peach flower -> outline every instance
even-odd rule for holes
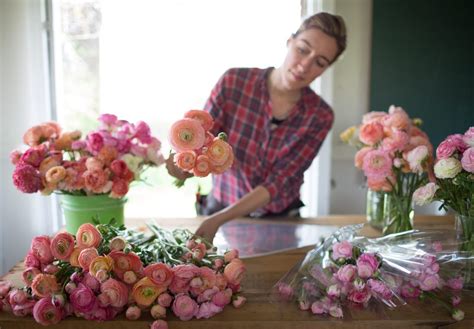
[[[205,177],[211,173],[212,167],[209,157],[206,155],[199,155],[196,160],[195,166],[194,166],[193,170],[193,174],[198,177]]]
[[[219,166],[225,164],[230,156],[230,153],[232,153],[232,149],[229,144],[217,136],[210,145],[209,144],[205,153],[209,158],[212,164]]]
[[[236,285],[240,284],[240,280],[241,281],[246,270],[244,263],[239,259],[235,257],[224,269],[224,275],[227,280],[230,284]]]
[[[28,287],[30,287],[32,283],[34,278],[39,274],[41,274],[41,272],[38,268],[32,267],[27,267],[22,273],[22,278],[25,283]],[[0,295],[1,297],[1,293],[0,291]],[[1,291],[1,287],[0,289]]]
[[[184,118],[194,119],[200,122],[202,126],[206,132],[210,130],[212,127],[214,123],[214,121],[212,117],[208,112],[201,110],[190,110],[184,114]]]
[[[100,244],[102,240],[102,236],[96,227],[96,226],[90,223],[85,223],[80,226],[76,234],[77,246],[82,249],[88,248],[92,247],[97,248]]]
[[[45,177],[46,182],[50,184],[56,184],[63,180],[66,176],[66,170],[64,167],[60,166],[56,166],[51,168],[46,172]]]
[[[109,279],[102,283],[100,287],[101,292],[107,296],[108,296],[108,300],[111,306],[120,308],[126,305],[128,301],[129,296],[128,291],[128,287],[123,283],[114,279]]]
[[[362,148],[356,152],[354,160],[355,167],[359,169],[362,169],[362,167],[365,155],[370,151],[373,149],[370,147],[364,147]]]
[[[173,158],[175,163],[180,169],[188,171],[192,171],[195,165],[196,158],[197,156],[195,152],[191,150],[187,151],[185,151],[177,153]]]
[[[200,121],[193,119],[186,118],[178,121],[173,124],[170,130],[169,140],[174,149],[178,152],[189,150],[195,150],[200,148],[204,145],[205,137],[205,131],[200,122]]]
[[[382,119],[382,122],[384,126],[390,127],[401,130],[405,130],[408,131],[411,126],[410,118],[404,110],[403,108],[394,106],[395,105],[391,105],[389,108],[389,114]]]
[[[121,251],[113,251],[108,255],[114,259],[114,265],[113,272],[118,278],[123,279],[124,273],[128,271],[132,271],[136,273],[141,273],[143,270],[143,265],[139,257],[133,252],[125,253]]]
[[[152,282],[158,286],[167,288],[171,282],[173,278],[173,273],[169,267],[169,266],[163,263],[153,263],[144,268],[144,272],[145,276],[149,277]]]
[[[50,274],[45,274],[41,273],[36,275],[33,280],[31,286],[33,292],[36,296],[41,297],[46,297],[51,295],[51,294],[59,291],[59,287],[55,276]]]
[[[160,294],[167,290],[165,287],[160,287],[153,283],[150,278],[144,277],[135,284],[132,289],[132,296],[134,300],[139,306],[146,307],[150,306],[156,299]]]
[[[71,150],[72,148],[72,144],[74,141],[79,140],[81,136],[81,132],[78,130],[74,130],[76,131],[66,132],[62,133],[59,137],[54,143],[54,148],[57,150]]]
[[[95,258],[94,258],[90,264],[89,267],[89,273],[93,276],[97,278],[98,271],[102,271],[109,272],[112,270],[114,265],[114,261],[111,257],[107,256],[99,256]]]
[[[81,250],[81,251],[78,258],[78,261],[81,268],[86,271],[89,270],[90,265],[95,258],[99,256],[97,251],[95,248],[91,247],[92,248],[88,248]]]
[[[376,122],[371,122],[361,126],[359,132],[359,138],[361,142],[367,145],[371,146],[376,144],[380,141],[381,141],[384,136],[383,127],[380,123]]]
[[[80,253],[83,250],[77,247],[74,247],[74,248],[69,258],[70,265],[76,267],[80,267],[79,260],[78,260]]]

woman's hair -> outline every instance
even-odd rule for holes
[[[315,28],[320,30],[326,34],[332,37],[336,40],[338,51],[333,61],[335,61],[339,56],[345,50],[346,46],[346,26],[344,21],[342,17],[338,15],[334,15],[326,12],[320,12],[309,17],[304,20],[297,31],[293,36],[295,37],[302,32],[312,28]]]

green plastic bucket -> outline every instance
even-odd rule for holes
[[[108,224],[113,217],[115,220],[114,225],[117,226],[124,224],[124,205],[127,200],[126,198],[118,199],[111,198],[106,195],[83,196],[69,195],[64,194],[60,196],[60,203],[64,214],[67,233],[75,234],[80,226],[85,223],[92,223],[92,219],[95,218],[101,223]]]

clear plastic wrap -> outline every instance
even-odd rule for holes
[[[296,265],[274,285],[273,297],[280,301],[296,301],[301,310],[308,310],[315,314],[328,314],[335,317],[343,317],[343,306],[350,306],[351,304],[367,306],[370,302],[378,301],[390,308],[404,305],[414,298],[431,299],[444,306],[451,314],[454,319],[459,320],[464,317],[464,312],[457,307],[460,303],[464,274],[469,262],[474,262],[472,254],[459,250],[462,242],[456,239],[455,232],[435,230],[422,231],[414,230],[393,234],[378,238],[369,238],[359,235],[359,231],[363,228],[363,224],[342,227],[322,243],[307,253],[304,259]]]

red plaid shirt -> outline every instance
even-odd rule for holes
[[[305,170],[309,167],[317,154],[321,145],[332,126],[334,115],[328,104],[308,87],[304,89],[300,100],[287,118],[274,129],[271,128],[272,111],[266,79],[273,68],[262,69],[252,68],[229,69],[220,79],[214,88],[205,106],[205,110],[211,114],[215,121],[213,133],[224,131],[228,136],[228,142],[234,148],[235,159],[233,167],[221,175],[213,175],[213,196],[225,206],[234,203],[259,185],[266,187],[272,197],[270,203],[257,211],[257,215],[268,213],[278,213],[286,209],[290,203],[299,198]]]

